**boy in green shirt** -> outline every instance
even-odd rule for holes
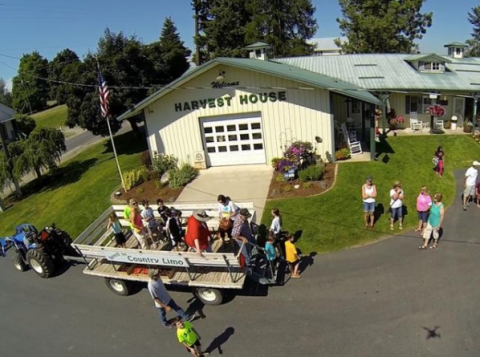
[[[180,343],[184,345],[191,354],[195,357],[209,356],[209,353],[205,352],[202,353],[201,345],[197,334],[192,324],[187,321],[178,320],[175,324],[177,331],[177,337]]]

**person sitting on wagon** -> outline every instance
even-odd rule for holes
[[[202,251],[211,252],[210,241],[210,232],[206,223],[211,217],[208,216],[204,210],[195,210],[189,218],[187,222],[187,228],[185,237],[185,241],[188,247],[194,251],[200,256],[202,256]]]
[[[167,216],[166,227],[166,235],[170,238],[172,245],[176,251],[177,249],[178,251],[178,245],[181,241],[181,233],[177,218],[176,219],[176,214],[173,210],[169,209],[168,208],[165,212],[166,218]]]
[[[145,207],[144,208],[141,212],[141,214],[144,224],[148,231],[148,234],[153,243],[157,243],[158,237],[158,231],[160,226],[156,220],[155,219],[153,209],[149,206],[149,202],[147,200],[143,200],[141,204]],[[156,232],[157,236],[155,240],[153,236],[154,232]]]

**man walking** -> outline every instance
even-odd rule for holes
[[[163,283],[160,278],[160,273],[159,269],[149,269],[148,275],[150,279],[148,283],[148,290],[155,304],[155,307],[159,310],[159,314],[162,325],[167,328],[172,328],[173,326],[169,324],[166,318],[166,313],[172,310],[172,309],[180,316],[183,321],[191,321],[194,319],[194,315],[188,316],[182,308],[178,306],[168,293]]]
[[[475,198],[475,190],[478,173],[478,167],[480,166],[480,162],[474,160],[471,167],[466,171],[464,179],[463,210],[466,211],[469,204],[470,197]]]

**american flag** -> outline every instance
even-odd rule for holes
[[[109,103],[110,93],[107,85],[106,82],[101,73],[99,73],[99,92],[101,109],[101,113],[104,118],[106,118],[109,114]]]

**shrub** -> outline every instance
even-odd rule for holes
[[[277,175],[275,180],[278,182],[286,182],[286,179],[284,175],[282,174],[278,174],[280,175]]]
[[[291,192],[293,189],[294,188],[290,185],[285,185],[284,187],[283,185],[282,191],[286,193],[289,192]]]
[[[156,154],[153,159],[152,162],[152,166],[153,170],[157,172],[160,178],[165,172],[166,172],[173,169],[177,169],[178,167],[178,159],[171,155],[160,154]]]
[[[142,166],[146,167],[147,169],[151,169],[152,167],[152,162],[149,150],[145,150],[147,151],[142,152],[141,156],[141,160]]]
[[[312,187],[313,183],[311,182],[303,182],[302,187],[303,185],[303,188],[307,189]]]
[[[341,160],[346,160],[351,158],[351,154],[349,149],[348,148],[344,148],[335,152],[335,159],[340,161]]]
[[[281,158],[275,157],[277,158],[273,158],[271,161],[271,164],[274,169],[278,171],[278,165],[279,161],[283,158]]]
[[[147,181],[148,177],[148,172],[143,168],[135,170],[134,170],[124,173],[124,181],[127,191],[132,189],[132,188],[137,186],[146,181]]]
[[[304,182],[311,181],[316,181],[321,179],[323,175],[325,167],[324,165],[311,165],[304,169],[300,171],[299,170],[298,176],[300,180]]]
[[[194,179],[199,174],[199,170],[187,163],[183,163],[179,169],[177,168],[171,169],[167,172],[169,172],[169,187],[172,188],[180,187],[184,186]]]

